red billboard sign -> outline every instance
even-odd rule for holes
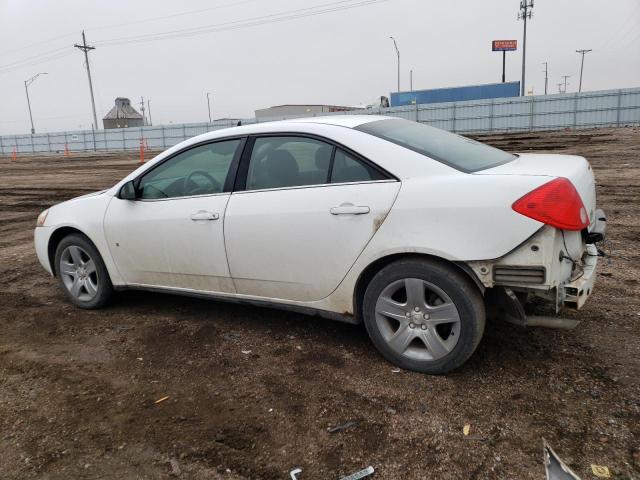
[[[517,40],[492,40],[492,51],[513,51],[517,50]]]

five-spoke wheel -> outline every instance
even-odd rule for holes
[[[376,304],[376,323],[384,339],[396,353],[418,360],[437,360],[451,352],[458,342],[460,331],[460,317],[456,306],[445,292],[434,284],[418,278],[408,278],[392,282],[381,293]]]
[[[374,344],[387,359],[404,368],[427,373],[445,373],[459,366],[467,360],[475,350],[482,336],[485,322],[484,304],[478,289],[465,274],[441,262],[433,262],[417,259],[408,259],[394,262],[386,266],[373,277],[366,290],[362,305],[362,312],[367,330]]]
[[[70,234],[62,239],[56,248],[55,261],[56,274],[66,294],[71,301],[82,308],[98,308],[106,304],[112,293],[113,289],[107,270],[99,253],[91,241],[82,234]]]
[[[86,301],[93,299],[98,292],[98,281],[95,263],[91,258],[87,252],[77,245],[71,245],[63,249],[60,260],[60,274],[63,282],[69,293],[79,300]]]

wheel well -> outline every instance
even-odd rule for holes
[[[454,262],[435,256],[426,254],[406,253],[399,253],[386,256],[378,259],[366,267],[360,275],[356,283],[356,287],[354,291],[354,318],[361,322],[361,307],[366,289],[371,280],[381,269],[394,262],[401,259],[414,259],[425,260],[452,268],[457,271],[462,273],[469,278],[482,294],[484,293],[484,287],[473,271],[464,264]]]
[[[59,243],[63,240],[62,239],[71,234],[77,233],[86,237],[84,233],[79,230],[72,227],[61,227],[53,232],[49,240],[48,247],[48,259],[54,276],[56,275],[55,264],[54,266],[55,258],[55,253]]]

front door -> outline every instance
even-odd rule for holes
[[[234,293],[233,283],[230,277],[224,245],[223,220],[230,194],[223,189],[234,157],[238,152],[241,140],[234,139],[197,146],[181,152],[148,171],[137,182],[137,200],[112,199],[103,222],[110,250],[120,273],[128,284],[217,292]]]
[[[255,139],[250,157],[246,154],[242,162],[250,162],[239,170],[246,171],[244,191],[234,192],[230,198],[225,219],[225,237],[231,274],[238,294],[302,301],[312,301],[325,298],[337,287],[386,216],[400,187],[400,183],[354,155],[317,139],[297,136],[266,136]]]

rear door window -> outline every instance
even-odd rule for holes
[[[324,184],[328,183],[330,162],[334,147],[324,142],[310,138],[291,136],[270,136],[256,139],[253,148],[249,164],[246,185],[246,190],[254,190]]]

